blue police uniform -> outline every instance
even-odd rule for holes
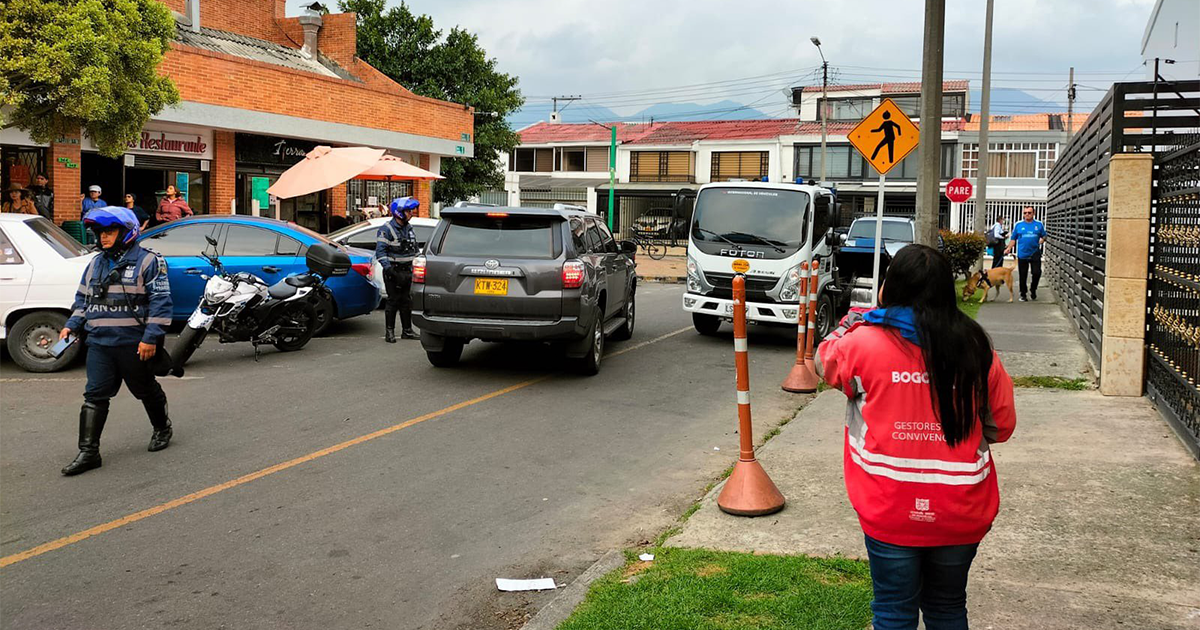
[[[156,254],[135,244],[138,221],[127,208],[108,207],[90,212],[86,221],[92,229],[121,225],[126,231],[114,246],[95,257],[85,270],[76,296],[72,314],[65,326],[74,333],[84,335],[88,349],[86,367],[87,378],[80,418],[79,455],[62,473],[72,475],[100,466],[99,439],[108,415],[110,401],[124,381],[133,396],[142,402],[154,430],[149,450],[154,451],[167,447],[172,434],[165,392],[155,378],[155,366],[167,358],[162,348],[166,327],[171,323],[172,303],[165,262]],[[143,362],[138,353],[138,343],[158,346],[155,358]]]
[[[411,326],[411,302],[412,264],[419,251],[418,243],[414,232],[406,218],[418,207],[417,200],[407,197],[394,200],[391,204],[393,219],[377,229],[375,255],[383,269],[383,277],[387,293],[385,309],[385,341],[395,342],[394,330],[396,313],[400,313],[403,338],[416,338]],[[400,217],[406,220],[401,224]]]

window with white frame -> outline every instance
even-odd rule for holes
[[[1058,143],[989,143],[989,151],[988,178],[1013,178],[1048,179],[1057,159]],[[964,143],[962,147],[962,176],[966,178],[978,178],[979,145],[975,143]]]

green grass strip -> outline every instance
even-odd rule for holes
[[[1036,388],[1059,389],[1075,391],[1079,391],[1091,389],[1091,383],[1089,379],[1085,378],[1076,378],[1070,379],[1057,376],[1021,376],[1013,378],[1014,386],[1019,387]]]
[[[689,549],[661,548],[653,550],[657,557],[650,563],[634,561],[593,583],[584,602],[558,630],[782,630],[825,629],[863,630],[870,621],[871,582],[867,563],[858,560],[796,556],[764,555]]]
[[[978,295],[979,290],[970,298],[966,301],[962,301],[962,290],[967,280],[956,280],[955,285],[955,293],[957,297],[959,310],[973,319],[976,319],[982,303],[975,300],[973,296]]]

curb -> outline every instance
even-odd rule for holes
[[[682,285],[685,281],[684,277],[670,276],[637,276],[640,281],[653,283]]]
[[[521,630],[552,630],[568,618],[575,609],[583,600],[591,583],[625,564],[625,554],[621,551],[614,550],[608,552],[582,573],[579,577],[566,587],[521,628]]]

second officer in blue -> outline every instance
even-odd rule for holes
[[[395,319],[398,310],[402,326],[401,339],[416,339],[417,335],[412,328],[412,309],[411,290],[413,270],[413,261],[419,252],[417,239],[409,220],[419,207],[419,201],[411,197],[401,197],[393,200],[388,207],[393,218],[377,230],[375,256],[381,265],[387,296],[385,308],[385,342],[395,343]]]

